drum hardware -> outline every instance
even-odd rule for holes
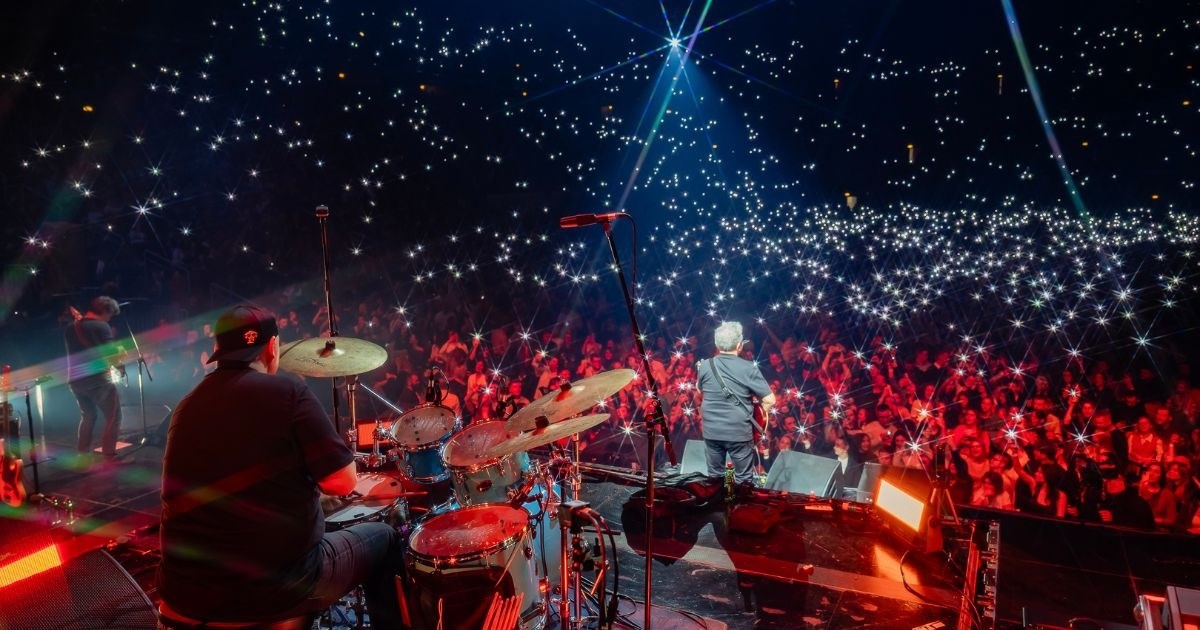
[[[391,435],[388,430],[381,425],[381,421],[378,417],[375,422],[375,427],[372,433],[372,449],[371,456],[361,463],[368,467],[380,467],[397,460],[398,456],[390,449],[385,455],[379,451],[380,444],[386,443],[392,444]],[[357,387],[368,393],[398,414],[403,415],[403,410],[364,383],[358,383]],[[358,449],[358,424],[355,420],[347,432],[347,438],[353,451]],[[371,464],[372,459],[379,463]]]
[[[53,513],[48,519],[48,526],[53,527],[64,525],[70,526],[78,522],[74,511],[75,505],[73,501],[70,497],[54,495],[43,495],[39,504],[44,509]]]
[[[563,502],[558,509],[559,524],[562,533],[560,554],[563,565],[560,581],[562,597],[559,603],[559,612],[564,630],[582,628],[583,616],[582,611],[583,597],[581,575],[583,571],[600,570],[599,574],[591,593],[604,584],[608,563],[602,538],[597,538],[594,544],[587,544],[583,538],[583,522],[590,522],[599,536],[602,529],[602,518],[584,501],[573,500]],[[602,559],[598,568],[595,562],[597,557]]]
[[[552,392],[539,398],[512,414],[506,421],[506,427],[512,432],[529,431],[549,425],[584,412],[616,393],[634,380],[637,374],[633,370],[623,368],[600,373],[577,381],[561,384],[559,392]]]

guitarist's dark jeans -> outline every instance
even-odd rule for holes
[[[116,445],[122,417],[119,396],[116,386],[111,383],[86,384],[82,383],[71,383],[70,388],[78,403],[81,414],[77,437],[77,450],[81,453],[89,452],[92,446],[94,427],[97,420],[102,418],[104,422],[101,440],[102,451],[105,456],[112,457],[116,456]]]
[[[724,477],[726,464],[726,453],[734,465],[735,483],[743,483],[752,482],[754,477],[754,461],[755,453],[752,441],[730,441],[705,439],[708,473],[709,477]]]

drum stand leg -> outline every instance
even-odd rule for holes
[[[565,505],[560,504],[559,524],[561,529],[560,546],[560,554],[561,568],[560,583],[561,595],[559,607],[559,612],[562,630],[570,630],[569,594],[570,590],[570,559],[568,539],[571,520],[569,510],[565,509]]]
[[[562,566],[560,584],[562,591],[559,609],[562,622],[561,626],[563,630],[581,629],[583,620],[582,607],[583,597],[581,587],[581,572],[584,555],[583,550],[581,512],[590,506],[586,503],[578,501],[564,501],[560,506],[559,515],[561,534],[561,560]],[[574,598],[573,610],[571,604],[572,594]]]
[[[358,585],[355,589],[355,602],[354,607],[356,615],[356,623],[355,628],[359,630],[364,629],[364,612],[366,611],[365,602],[365,593],[362,585]]]

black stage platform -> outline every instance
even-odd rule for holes
[[[739,501],[743,506],[783,505],[793,513],[762,535],[731,530],[729,508],[719,498],[707,507],[661,508],[654,537],[653,604],[687,611],[735,628],[957,628],[961,572],[949,566],[944,555],[908,554],[903,567],[911,590],[903,585],[900,563],[905,547],[882,531],[878,520],[865,509],[801,509],[787,503],[807,503],[805,498],[760,492]],[[1000,521],[999,627],[1019,627],[1023,608],[1033,611],[1040,620],[1054,622],[1081,615],[1132,625],[1136,594],[1164,592],[1166,584],[1200,587],[1200,546],[1194,537],[1157,535],[1027,517],[1013,513],[960,511],[961,516]],[[76,563],[101,566],[91,554],[105,547],[129,576],[104,579],[134,581],[155,602],[154,571],[156,567],[161,451],[148,447],[133,454],[131,465],[84,472],[68,470],[59,456],[40,467],[43,493],[72,499],[75,522],[49,525],[50,519],[68,515],[47,505],[0,509],[0,573],[24,552],[54,542],[67,570]],[[641,486],[631,481],[587,477],[580,494],[618,530],[621,594],[640,601],[645,585],[643,502],[634,496]],[[0,590],[0,627],[47,627],[30,622],[28,602],[14,600],[11,589]],[[69,575],[48,582],[53,589],[74,581]],[[91,625],[69,625],[64,627],[118,627],[98,619]],[[668,627],[685,627],[691,621],[677,618]],[[52,457],[66,446],[51,444]]]

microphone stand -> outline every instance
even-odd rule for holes
[[[137,355],[138,371],[138,376],[137,381],[139,393],[139,401],[141,418],[143,427],[143,433],[135,449],[130,452],[135,452],[149,444],[149,435],[143,378],[143,368],[145,371],[145,375],[152,383],[153,379],[152,374],[138,343],[131,326],[127,318],[125,318],[125,323],[135,350]]]
[[[336,337],[339,336],[332,301],[330,271],[330,260],[327,231],[327,220],[329,216],[329,210],[327,206],[321,205],[316,208],[315,214],[320,226],[323,263],[324,289],[326,301],[329,335],[329,339],[326,343],[326,350],[331,354],[336,348]],[[331,380],[332,388],[332,397],[333,419],[336,431],[341,434],[341,422],[339,400],[339,389],[335,378]],[[356,426],[351,430],[357,430]]]
[[[34,487],[34,493],[30,496],[41,498],[41,493],[39,473],[39,465],[36,440],[34,430],[34,423],[32,410],[30,393],[32,389],[40,387],[40,382],[35,380],[34,384],[24,388],[24,394],[30,447],[28,451],[33,475]]]
[[[677,460],[663,414],[657,386],[643,342],[633,303],[623,270],[611,226],[612,220],[618,216],[629,216],[622,213],[617,215],[597,215],[597,222],[602,225],[616,267],[626,306],[630,319],[636,348],[641,356],[644,372],[653,402],[650,414],[646,419],[647,440],[646,517],[645,602],[643,630],[651,630],[651,610],[652,588],[655,476],[655,459],[657,432],[661,430],[669,460],[672,466],[677,465]]]

